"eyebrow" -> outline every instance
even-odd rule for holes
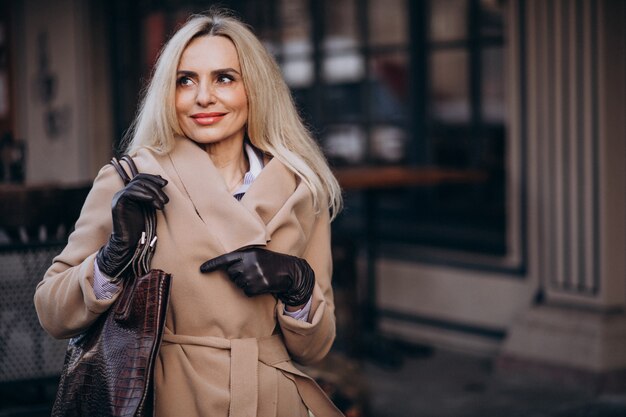
[[[239,71],[238,71],[233,68],[225,68],[221,69],[218,69],[211,71],[211,74],[214,75],[226,73],[234,73],[238,75],[240,75]],[[177,70],[177,75],[197,76],[198,74],[197,73],[193,71],[183,70],[179,70],[178,72]]]

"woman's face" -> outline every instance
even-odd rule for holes
[[[178,122],[184,134],[189,138],[200,144],[212,144],[223,141],[243,140],[245,126],[248,114],[248,104],[236,48],[229,39],[221,36],[202,36],[191,41],[182,54],[177,71],[177,81],[175,101]]]

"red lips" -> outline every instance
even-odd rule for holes
[[[197,124],[204,126],[212,125],[220,121],[223,117],[227,115],[227,113],[221,112],[211,112],[209,113],[197,113],[190,116]]]

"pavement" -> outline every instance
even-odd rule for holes
[[[392,363],[375,363],[369,360],[357,361],[347,361],[340,354],[334,355],[326,362],[326,367],[335,371],[341,369],[341,378],[334,380],[344,386],[347,392],[357,396],[363,407],[362,415],[369,417],[611,417],[626,417],[626,394],[595,394],[584,388],[565,384],[557,384],[547,380],[516,374],[503,374],[496,371],[490,358],[422,347],[415,349],[402,349],[401,359]],[[50,405],[54,397],[55,379],[37,382],[33,381],[16,384],[0,384],[0,417],[41,417],[50,415]]]
[[[422,352],[415,356],[405,355],[402,365],[395,369],[382,367],[370,362],[363,362],[363,375],[369,387],[369,412],[372,417],[591,417],[626,417],[626,394],[594,394],[584,387],[554,382],[533,376],[498,372],[494,367],[494,359],[440,350],[433,350],[429,353]]]

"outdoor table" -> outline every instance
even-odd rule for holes
[[[378,312],[376,304],[377,287],[376,262],[378,257],[377,230],[376,231],[378,197],[380,192],[401,188],[428,187],[446,184],[476,184],[486,181],[487,175],[484,171],[472,170],[447,169],[433,167],[382,166],[378,167],[347,167],[335,168],[333,171],[343,190],[363,193],[364,201],[364,222],[363,226],[365,238],[360,244],[364,249],[366,260],[365,295],[360,308],[361,319],[365,339],[355,343],[369,343],[373,340],[381,340],[378,336]],[[382,356],[388,356],[389,348],[382,348],[378,359],[385,360]],[[372,345],[367,348],[371,354]]]

